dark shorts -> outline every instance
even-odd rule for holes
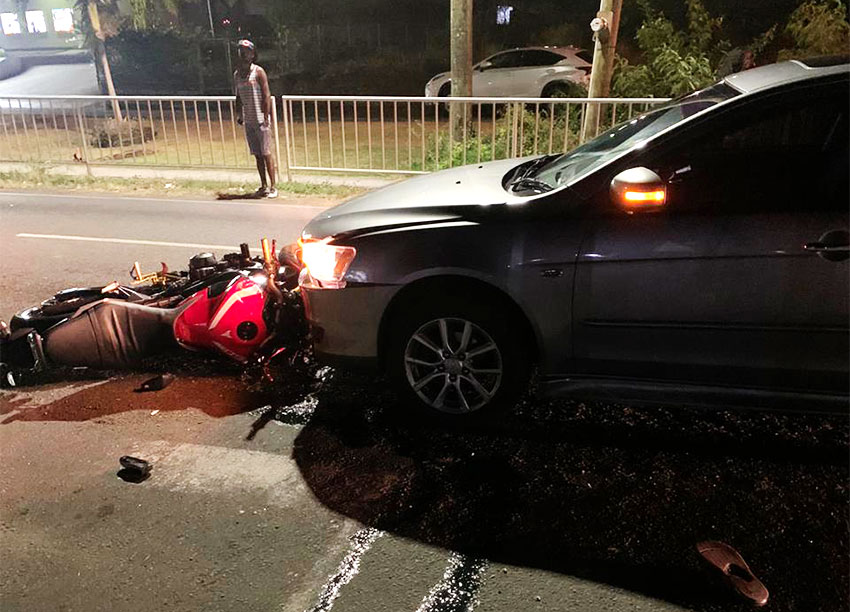
[[[271,154],[271,135],[269,126],[257,125],[249,125],[245,124],[245,132],[246,138],[251,155],[258,156],[265,156]]]

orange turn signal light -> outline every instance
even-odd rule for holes
[[[648,204],[652,205],[657,204],[663,204],[666,198],[666,194],[665,190],[644,191],[638,191],[628,190],[623,193],[623,199],[626,205],[635,205]]]

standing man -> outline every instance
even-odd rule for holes
[[[270,129],[271,101],[267,76],[265,70],[254,63],[256,56],[255,46],[251,41],[244,39],[238,42],[238,59],[237,68],[234,73],[234,86],[236,98],[237,123],[244,124],[246,138],[250,152],[255,158],[262,186],[255,192],[258,197],[277,198],[274,158],[271,154],[271,136]],[[268,184],[266,178],[268,172]]]

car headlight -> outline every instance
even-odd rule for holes
[[[322,240],[308,239],[299,241],[301,253],[301,260],[313,280],[317,281],[322,288],[340,289],[346,286],[344,278],[356,254],[355,247],[329,244],[329,238]]]

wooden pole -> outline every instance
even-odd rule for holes
[[[472,55],[473,25],[472,18],[473,0],[451,0],[450,28],[451,38],[450,50],[451,58],[451,97],[472,96]],[[462,138],[463,122],[463,110],[462,105],[450,104],[450,124],[456,141]]]
[[[596,16],[603,26],[595,34],[595,41],[593,63],[588,93],[588,98],[608,97],[610,89],[619,24],[622,7],[622,0],[600,0],[600,9]],[[582,129],[581,141],[595,134],[600,114],[600,104],[589,104]]]
[[[96,39],[97,55],[99,56],[107,85],[108,94],[112,97],[112,104],[114,116],[119,122],[123,119],[118,101],[115,99],[116,93],[112,78],[111,72],[106,53],[104,41],[105,37],[101,29],[98,10],[95,0],[88,0],[87,7],[90,20]]]

